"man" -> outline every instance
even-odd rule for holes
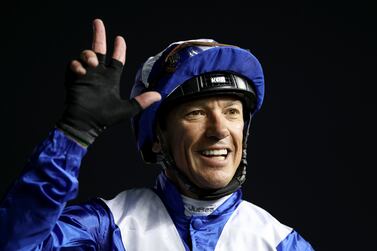
[[[193,40],[174,43],[157,55],[148,59],[138,71],[131,95],[131,100],[122,100],[119,95],[119,82],[125,59],[126,46],[122,37],[116,37],[112,58],[106,62],[106,42],[105,29],[102,21],[97,19],[94,23],[94,34],[92,50],[83,50],[79,60],[72,60],[66,78],[67,104],[64,114],[48,138],[37,147],[24,171],[1,203],[0,250],[54,250],[63,249],[86,250],[298,250],[312,250],[311,246],[292,229],[280,223],[264,210],[242,199],[241,187],[246,175],[246,150],[249,124],[253,115],[262,105],[264,86],[262,69],[257,59],[248,51],[235,46],[222,44],[208,39]],[[65,207],[67,202],[76,196],[78,185],[78,173],[81,160],[90,144],[108,127],[124,120],[132,116],[138,146],[146,163],[160,163],[163,168],[153,189],[133,189],[122,192],[110,201],[94,199],[84,204]]]

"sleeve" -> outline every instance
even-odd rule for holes
[[[62,131],[55,129],[49,135],[34,151],[25,168],[0,203],[0,250],[54,250],[63,247],[80,247],[86,250],[95,250],[106,238],[107,232],[112,220],[111,213],[97,200],[81,205],[72,206],[65,208],[67,201],[74,199],[78,191],[78,174],[81,161],[87,150],[64,135]]]
[[[301,236],[295,231],[293,230],[277,247],[277,251],[314,251],[313,247]]]

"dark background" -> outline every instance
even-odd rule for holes
[[[167,46],[170,42],[196,38],[212,38],[220,42],[234,44],[250,49],[260,61],[264,69],[266,82],[266,97],[262,109],[255,117],[252,125],[248,151],[249,163],[248,179],[244,187],[244,198],[267,210],[283,223],[293,227],[318,250],[370,250],[376,247],[376,185],[373,171],[376,167],[376,69],[376,9],[368,2],[322,4],[318,2],[279,5],[269,4],[262,6],[253,2],[234,1],[208,4],[190,2],[154,5],[146,1],[116,1],[98,6],[73,3],[28,6],[15,2],[12,7],[2,8],[1,23],[2,60],[1,65],[1,125],[2,139],[0,189],[1,196],[20,172],[34,147],[45,138],[62,112],[64,99],[64,72],[67,63],[91,45],[91,21],[96,17],[102,18],[107,29],[108,45],[111,49],[114,35],[124,35],[128,46],[126,67],[122,80],[122,95],[126,98],[129,93],[137,67],[145,60]],[[159,170],[144,167],[136,149],[129,122],[109,129],[92,145],[82,164],[79,196],[74,202],[81,202],[93,196],[111,198],[124,189],[152,184]]]

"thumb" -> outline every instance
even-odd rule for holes
[[[143,109],[147,108],[149,106],[155,102],[161,100],[161,96],[158,92],[154,91],[148,91],[138,96],[134,97],[139,104],[142,108]]]

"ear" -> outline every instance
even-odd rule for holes
[[[152,152],[156,153],[160,153],[162,148],[161,149],[161,144],[159,140],[158,141],[153,143],[152,148]]]

